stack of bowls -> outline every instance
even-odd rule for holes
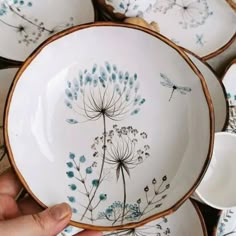
[[[235,131],[236,94],[233,78],[236,74],[235,60],[226,72],[222,81],[217,74],[206,61],[221,56],[220,54],[235,43],[236,14],[227,1],[204,0],[200,1],[120,0],[72,0],[69,5],[65,0],[56,1],[9,1],[3,0],[0,4],[0,31],[3,36],[0,40],[0,58],[9,67],[15,67],[21,63],[21,68],[8,68],[0,71],[2,93],[0,110],[2,119],[5,142],[1,147],[3,159],[8,154],[10,162],[28,193],[44,208],[62,202],[67,202],[71,206],[73,213],[70,225],[59,235],[73,235],[84,229],[104,231],[104,235],[173,235],[178,236],[189,235],[208,236],[204,220],[196,204],[191,197],[223,211],[217,230],[217,236],[222,236],[232,229],[223,225],[229,214],[233,215],[236,202],[234,183],[233,159],[236,140]],[[213,35],[211,31],[212,22],[216,22]],[[7,158],[2,170],[9,166]],[[49,17],[53,11],[55,17]],[[95,22],[99,18],[103,22]]]

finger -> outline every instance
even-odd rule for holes
[[[15,199],[8,195],[1,195],[0,193],[0,220],[6,220],[11,219],[17,217],[21,215],[21,213],[15,201]]]
[[[83,231],[73,236],[102,236],[102,233],[101,232],[93,231],[92,231],[87,230]]]
[[[22,214],[25,215],[35,214],[41,212],[43,209],[29,196],[28,196],[24,198],[19,201],[18,202],[18,206]]]
[[[14,198],[16,198],[19,193],[21,190],[22,186],[20,182],[15,174],[12,169],[9,169],[3,173],[0,177],[0,194],[6,194]]]
[[[51,236],[59,234],[68,224],[70,220],[71,216],[71,209],[68,204],[64,203],[50,208],[40,213],[32,215],[23,216],[16,218],[12,220],[4,221],[0,222],[0,235],[19,236],[19,235],[30,236]]]

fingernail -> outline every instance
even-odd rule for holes
[[[56,205],[50,209],[50,213],[51,215],[55,220],[60,221],[68,217],[71,213],[71,209],[69,205],[65,203],[60,204]]]

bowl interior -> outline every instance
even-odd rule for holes
[[[236,140],[236,136],[229,133],[224,132],[220,133],[216,133],[215,137],[213,157],[211,163],[203,180],[199,186],[197,192],[202,199],[208,204],[216,208],[222,209],[226,208],[230,208],[236,206],[236,202],[235,197],[236,191],[234,187],[235,182],[236,174],[234,170],[235,157],[236,153],[235,148]]]
[[[26,63],[18,74],[11,92],[6,115],[6,137],[13,164],[24,183],[38,201],[48,206],[63,201],[70,202],[74,213],[72,218],[74,222],[101,227],[117,227],[130,223],[137,224],[161,214],[170,213],[169,209],[180,204],[190,194],[206,166],[212,141],[212,110],[208,107],[207,92],[203,84],[185,55],[181,53],[150,33],[124,26],[98,24],[78,30],[74,28],[65,35],[39,49],[32,59]]]

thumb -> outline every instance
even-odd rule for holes
[[[69,205],[65,203],[61,203],[63,204],[56,205],[40,213],[32,215],[23,216],[10,220],[0,222],[0,235],[15,236],[23,235],[26,236],[53,236],[59,234],[68,224],[70,220],[71,216],[71,209]]]

